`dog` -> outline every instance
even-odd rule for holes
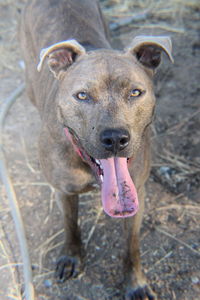
[[[47,180],[56,190],[57,196],[63,205],[65,236],[65,243],[57,263],[56,272],[59,282],[77,276],[81,262],[81,242],[79,229],[77,224],[78,210],[78,195],[93,189],[96,182],[100,185],[103,210],[113,218],[121,218],[127,229],[127,246],[126,261],[128,278],[125,299],[157,299],[155,294],[149,286],[141,269],[139,246],[139,233],[144,207],[145,183],[149,175],[150,165],[150,145],[149,140],[155,105],[155,99],[152,80],[155,72],[160,63],[162,51],[172,60],[170,37],[163,36],[136,36],[128,46],[122,51],[112,49],[109,42],[108,31],[100,9],[99,4],[96,0],[33,0],[28,2],[22,15],[20,30],[20,43],[26,67],[25,75],[28,95],[33,104],[37,107],[42,121],[39,143],[39,150],[41,167]]]

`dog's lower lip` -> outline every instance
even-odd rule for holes
[[[78,142],[79,140],[77,135],[73,129],[67,126],[64,128],[68,128],[66,129],[68,130],[70,134],[73,138],[74,139]]]
[[[100,161],[99,159],[96,159],[89,155],[82,146],[78,137],[74,131],[74,130],[67,126],[66,128],[65,126],[65,133],[66,135],[73,145],[75,150],[79,155],[82,159],[84,161],[89,165],[94,172],[95,175],[100,185],[103,181],[103,170],[101,166]]]

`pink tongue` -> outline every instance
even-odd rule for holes
[[[132,216],[136,214],[138,210],[138,199],[136,189],[132,180],[129,173],[127,163],[127,158],[116,157],[114,158],[102,159],[100,160],[104,175],[102,186],[102,201],[103,207],[105,212],[112,217],[121,218]]]

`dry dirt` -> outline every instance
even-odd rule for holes
[[[141,235],[141,252],[144,269],[152,286],[159,296],[159,299],[196,300],[200,299],[200,188],[200,138],[199,134],[200,122],[199,86],[200,74],[200,10],[199,1],[171,0],[166,1],[128,0],[105,0],[100,2],[110,24],[112,42],[115,47],[120,48],[130,42],[134,35],[143,32],[151,34],[160,32],[171,36],[173,41],[173,53],[175,62],[172,66],[166,57],[155,78],[156,92],[158,102],[154,134],[152,141],[154,152],[152,173],[147,186],[146,210]],[[122,299],[123,291],[123,273],[122,262],[124,243],[122,236],[122,225],[120,221],[112,220],[102,212],[98,193],[82,195],[80,205],[80,223],[83,241],[87,250],[84,272],[76,279],[60,285],[55,282],[54,275],[55,261],[63,241],[63,227],[61,213],[54,197],[54,191],[46,182],[40,171],[37,149],[37,141],[40,122],[37,112],[30,104],[24,92],[10,111],[5,126],[4,144],[10,174],[16,191],[26,230],[34,277],[34,284],[38,299],[93,300]],[[17,38],[17,25],[21,11],[26,1],[20,0],[0,0],[0,94],[1,104],[24,80],[21,58]],[[22,263],[17,239],[4,187],[1,185],[0,220],[0,299],[22,299],[23,289]]]

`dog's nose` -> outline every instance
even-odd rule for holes
[[[106,150],[111,152],[116,153],[122,150],[128,146],[130,139],[130,135],[128,131],[124,129],[108,129],[101,132],[100,136],[100,140],[103,146]]]

